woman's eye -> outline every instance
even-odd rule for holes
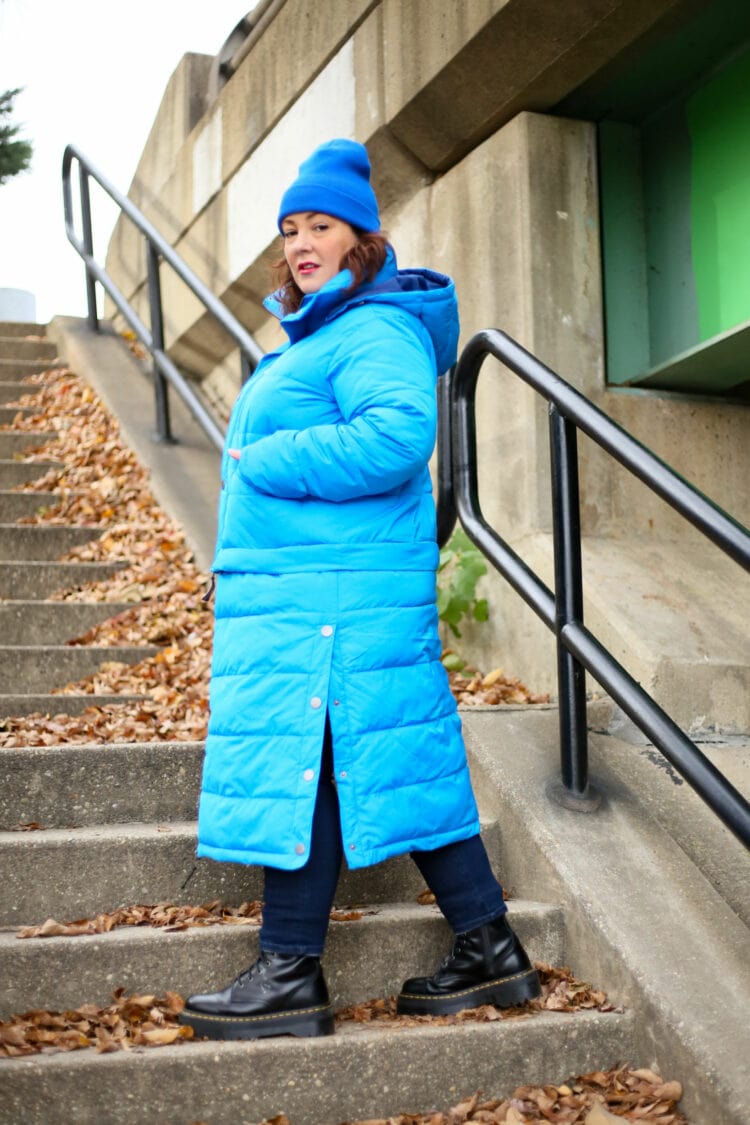
[[[292,230],[284,230],[282,233],[282,238],[287,239],[293,236],[296,232]]]
[[[316,232],[320,232],[324,231],[328,229],[328,224],[321,223],[315,225],[314,229]]]

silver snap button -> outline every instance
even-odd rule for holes
[[[333,633],[333,627],[329,625],[326,625],[321,628],[321,634],[325,637],[330,637]]]
[[[318,709],[321,707],[322,703],[321,699],[315,695],[311,700],[310,704],[313,709]]]
[[[347,775],[347,771],[341,771],[339,775],[340,779],[346,779]]]
[[[297,855],[301,855],[305,853],[305,848],[303,844],[297,844],[295,848],[295,851]]]
[[[309,782],[313,779],[315,775],[313,769],[306,769],[303,774],[304,780]]]
[[[349,848],[351,850],[356,850],[356,846],[354,843],[350,843]]]

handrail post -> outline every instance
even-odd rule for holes
[[[577,440],[576,426],[563,416],[555,404],[550,402],[549,409],[555,590],[555,630],[556,634],[562,785],[552,787],[553,795],[567,807],[589,811],[599,806],[599,796],[589,787],[585,679],[585,669],[564,644],[562,634],[566,624],[583,622],[583,598]]]
[[[453,396],[452,392],[455,366],[440,376],[437,383],[438,417],[437,436],[437,469],[436,473],[437,491],[436,513],[437,521],[437,541],[440,548],[444,547],[450,538],[457,520],[453,473],[453,421],[452,417],[453,403]]]
[[[93,235],[88,171],[79,160],[79,176],[83,245],[86,253],[93,258]],[[89,327],[94,331],[99,331],[99,321],[97,312],[95,279],[90,271],[87,262],[85,274],[86,278],[87,318]]]
[[[153,245],[147,240],[146,247],[149,302],[151,331],[154,357],[152,371],[154,383],[156,411],[156,427],[155,440],[170,443],[176,443],[171,431],[169,402],[167,381],[160,369],[156,358],[157,354],[163,352],[164,344],[163,317],[159,268],[159,254]]]

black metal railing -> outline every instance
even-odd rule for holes
[[[588,775],[585,675],[587,669],[735,835],[750,847],[750,805],[680,728],[584,625],[578,478],[577,433],[578,428],[662,498],[745,569],[750,571],[750,533],[591,403],[584,396],[501,331],[489,329],[474,336],[465,347],[450,382],[450,428],[443,423],[441,434],[449,433],[452,474],[442,473],[445,491],[439,503],[442,533],[446,539],[457,516],[469,537],[557,637],[562,798],[573,807],[585,808],[591,796]],[[555,590],[554,594],[484,519],[479,500],[475,413],[476,386],[482,362],[491,354],[549,402]]]
[[[67,237],[85,263],[88,322],[93,331],[99,331],[95,282],[102,285],[132,330],[152,356],[156,417],[156,437],[163,441],[173,441],[169,409],[168,386],[172,386],[217,448],[223,449],[224,434],[217,421],[165,350],[163,310],[161,292],[160,265],[166,263],[198,299],[240,349],[241,377],[243,384],[264,354],[251,335],[224,305],[184,262],[135,205],[113,185],[77,147],[71,144],[64,150],[62,171],[65,226]],[[147,270],[150,327],[146,326],[104,268],[94,258],[89,179],[95,181],[144,236]],[[73,212],[72,167],[74,161],[78,163],[80,202],[81,236],[76,231]]]

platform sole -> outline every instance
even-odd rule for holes
[[[484,983],[455,992],[433,995],[427,993],[403,992],[397,997],[397,1010],[398,1014],[425,1015],[443,1015],[452,1014],[462,1010],[479,1007],[486,1004],[501,1008],[515,1006],[537,997],[541,994],[541,985],[536,969],[530,969],[521,973]]]
[[[313,1037],[334,1034],[333,1008],[329,1005],[296,1010],[252,1016],[233,1016],[208,1014],[185,1008],[178,1017],[181,1024],[192,1027],[196,1036],[219,1040],[237,1040],[289,1035],[299,1037]]]

